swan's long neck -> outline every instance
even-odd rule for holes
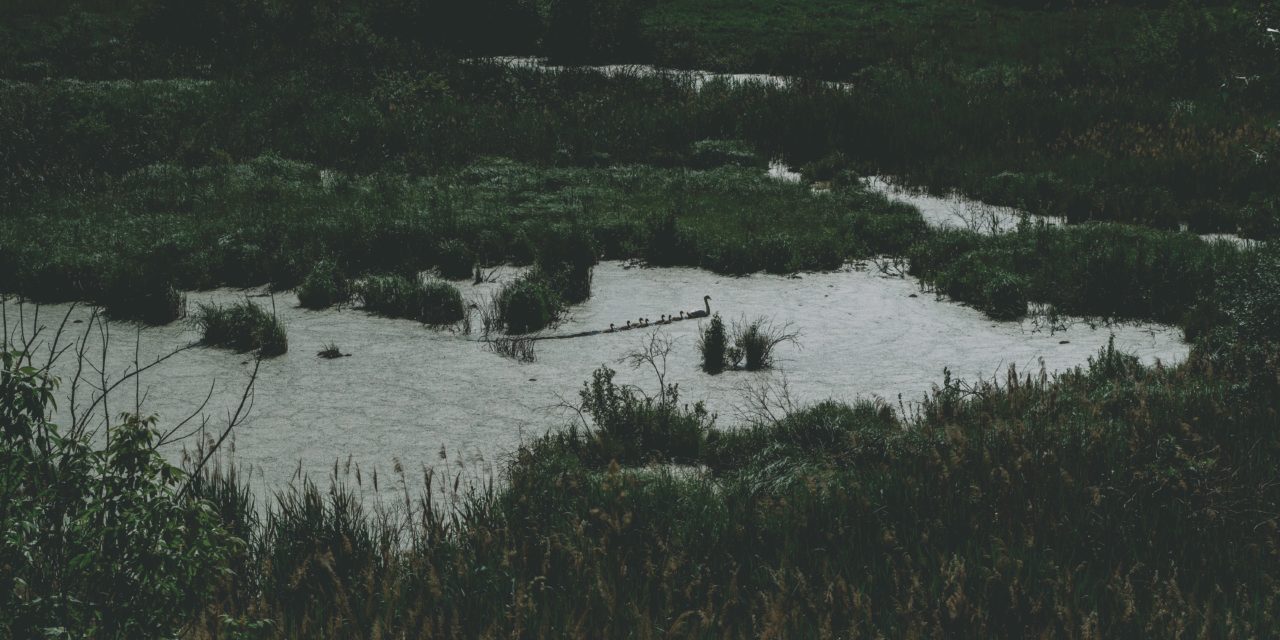
[[[708,315],[710,314],[710,310],[709,299],[705,298],[704,297],[704,301],[705,309]]]

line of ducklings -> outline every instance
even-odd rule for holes
[[[617,326],[612,322],[605,333],[609,333],[647,327],[657,325],[663,325],[690,319],[704,318],[710,316],[710,295],[705,295],[704,300],[704,309],[689,312],[681,311],[677,314],[668,315],[663,314],[658,321],[652,321],[647,318],[639,318],[635,323],[628,319],[625,325]]]

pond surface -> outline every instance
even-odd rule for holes
[[[1060,370],[1083,364],[1114,335],[1118,346],[1148,362],[1181,360],[1188,350],[1176,329],[1155,325],[1094,326],[1076,321],[1055,332],[1042,321],[993,322],[977,311],[919,291],[915,280],[884,276],[873,266],[795,277],[761,275],[733,278],[694,269],[640,269],[612,261],[596,268],[592,297],[551,333],[568,334],[699,308],[705,294],[727,323],[763,315],[799,334],[799,345],[781,345],[779,368],[769,373],[729,372],[713,377],[698,370],[697,321],[689,320],[650,328],[536,343],[537,362],[520,364],[487,351],[474,335],[430,330],[412,321],[376,317],[354,309],[315,312],[299,309],[293,293],[277,294],[273,302],[289,333],[289,353],[262,363],[250,418],[234,434],[234,460],[251,469],[256,484],[280,488],[299,470],[323,481],[338,460],[386,474],[397,461],[414,478],[423,465],[447,465],[482,477],[525,439],[568,424],[573,415],[557,407],[561,399],[572,400],[595,368],[605,364],[619,370],[619,380],[655,389],[652,371],[635,371],[617,361],[641,346],[653,331],[675,342],[667,363],[667,381],[678,383],[684,401],[705,401],[723,428],[742,423],[752,407],[745,399],[747,389],[786,382],[794,403],[879,397],[894,404],[915,402],[941,379],[944,366],[963,379],[989,378],[1013,364],[1021,371]],[[195,410],[213,387],[213,397],[204,411],[215,428],[234,407],[254,365],[249,355],[196,347],[143,374],[143,412],[158,414],[162,424],[173,424]],[[108,372],[116,377],[133,363],[136,345],[142,363],[199,337],[185,322],[141,330],[126,324],[109,324]],[[190,302],[231,303],[248,296],[269,308],[273,300],[255,291],[218,290],[190,294]],[[486,301],[498,284],[463,285],[465,297]],[[56,324],[68,306],[43,307],[40,324]],[[135,390],[130,386],[111,407],[113,413],[132,408]],[[331,342],[351,356],[330,360],[316,357]],[[88,319],[88,308],[75,308],[72,319]],[[517,275],[518,269],[503,269],[498,281]],[[65,361],[59,373],[72,375]]]

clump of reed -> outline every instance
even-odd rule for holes
[[[210,304],[199,304],[193,319],[202,336],[202,344],[230,349],[240,352],[254,351],[264,357],[272,357],[284,354],[288,349],[287,332],[275,314],[248,300],[226,306]]]
[[[429,325],[442,326],[464,321],[466,311],[461,294],[457,287],[449,283],[436,280],[425,281],[400,275],[380,275],[368,277],[357,285],[356,294],[360,299],[363,308],[381,315],[417,320]]]
[[[324,359],[334,359],[351,356],[349,355],[351,354],[343,353],[340,347],[335,342],[328,342],[322,350],[317,353],[317,356]]]
[[[325,259],[316,263],[297,289],[297,294],[300,306],[310,309],[323,309],[348,302],[353,294],[351,283],[332,260]]]
[[[791,329],[791,325],[777,325],[767,318],[759,317],[748,321],[735,322],[733,330],[733,345],[726,355],[735,368],[741,364],[747,371],[757,371],[770,368],[775,364],[775,349],[783,343],[797,344],[799,334]]]

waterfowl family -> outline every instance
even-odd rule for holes
[[[646,328],[652,325],[663,325],[687,319],[706,317],[710,315],[710,295],[705,295],[704,300],[704,310],[699,310],[688,312],[681,310],[676,313],[660,315],[659,320],[655,321],[645,317],[638,318],[635,322],[627,320],[625,325],[619,327],[610,322],[609,328],[601,332],[606,333],[629,330],[637,328]]]

